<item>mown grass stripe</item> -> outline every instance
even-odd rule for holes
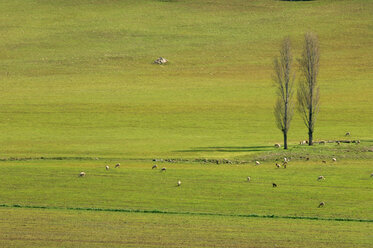
[[[214,213],[192,212],[176,212],[172,211],[152,210],[128,209],[111,209],[95,208],[73,207],[60,207],[38,206],[30,206],[24,205],[24,206],[16,204],[11,205],[5,204],[0,204],[0,208],[21,208],[34,209],[65,210],[88,211],[113,212],[136,213],[159,214],[166,214],[173,215],[171,214],[184,215],[209,216],[235,217],[252,218],[262,218],[285,219],[312,220],[331,221],[336,221],[359,222],[373,222],[373,220],[367,219],[362,219],[340,218],[324,218],[320,217],[298,216],[285,216],[269,215],[247,214],[234,214]]]

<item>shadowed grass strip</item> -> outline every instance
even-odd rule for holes
[[[172,211],[152,210],[128,209],[117,209],[95,208],[71,207],[59,207],[37,206],[24,206],[16,204],[12,205],[4,204],[0,204],[0,208],[15,208],[38,209],[61,210],[91,211],[108,212],[140,213],[156,214],[181,215],[209,216],[235,217],[250,218],[262,218],[285,219],[313,220],[330,221],[335,221],[358,222],[369,222],[373,223],[373,220],[367,219],[338,218],[324,218],[320,217],[298,216],[285,216],[269,215],[247,214],[232,214],[214,213],[192,212],[176,212]]]

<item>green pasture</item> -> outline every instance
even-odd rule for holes
[[[0,5],[0,247],[267,247],[372,247],[373,243],[373,94],[373,0],[317,0],[313,1],[245,0],[53,0],[1,0]],[[320,75],[321,106],[314,134],[316,140],[361,140],[360,145],[329,143],[312,147],[298,145],[300,140],[307,139],[307,131],[299,116],[295,114],[289,134],[290,150],[274,149],[274,143],[282,143],[282,137],[274,122],[273,111],[275,92],[272,83],[272,62],[284,37],[291,36],[295,61],[300,56],[304,34],[309,31],[318,35],[320,44]],[[285,157],[291,158],[287,168],[276,169],[275,164]],[[160,55],[170,61],[165,65],[151,64]],[[324,181],[316,181],[319,175],[326,176]],[[85,177],[77,177],[81,171],[87,172]],[[317,208],[321,201],[327,203],[323,208]],[[255,167],[254,160],[259,160],[262,164]],[[159,169],[150,169],[155,162]],[[120,168],[114,168],[115,163],[121,163]],[[229,160],[232,164],[220,163]]]
[[[321,109],[316,126],[315,139],[340,139],[349,130],[352,135],[351,139],[373,140],[372,80],[373,55],[373,1],[322,1],[292,2],[272,0],[254,1],[231,0],[167,1],[154,0],[112,1],[87,0],[79,1],[14,0],[0,2],[0,109],[0,156],[27,157],[86,156],[140,158],[165,157],[232,157],[246,155],[246,151],[213,153],[193,151],[199,148],[220,147],[270,146],[283,140],[275,125],[272,111],[275,95],[271,80],[273,58],[277,55],[280,43],[284,36],[289,35],[293,42],[295,60],[299,56],[305,31],[313,31],[319,36],[321,56],[319,81],[321,89]],[[289,134],[290,144],[296,144],[308,135],[300,117],[296,114]],[[155,65],[151,62],[160,56],[167,58],[171,62],[164,66]]]
[[[310,220],[301,220],[297,221],[241,218],[231,217],[170,215],[148,214],[134,214],[103,212],[94,213],[83,211],[54,210],[0,209],[0,246],[5,247],[95,247],[199,247],[292,247],[301,248],[305,247],[346,248],[355,247],[368,248],[372,245],[371,223],[314,221]]]
[[[252,164],[234,165],[162,163],[158,164],[158,169],[151,169],[153,163],[147,162],[98,161],[71,161],[30,161],[0,162],[0,180],[5,187],[0,192],[0,198],[4,204],[10,205],[68,208],[87,208],[159,211],[182,213],[206,213],[232,215],[247,215],[251,214],[264,215],[313,217],[326,218],[366,219],[373,220],[373,195],[372,160],[327,162],[326,165],[320,161],[292,162],[286,168],[276,169],[274,162],[264,162],[258,166]],[[321,200],[327,204],[324,208],[317,208]],[[321,182],[316,179],[321,175],[327,178]],[[86,177],[78,177],[81,170],[86,173]],[[120,168],[113,168],[117,162],[122,162]],[[111,169],[105,171],[105,164],[111,165]],[[168,170],[164,172],[160,171],[164,166]],[[183,183],[177,188],[177,180]],[[279,187],[273,188],[272,183],[276,183]],[[251,181],[247,182],[247,176],[251,176]]]
[[[4,247],[101,247],[109,245],[115,247],[370,247],[373,242],[371,231],[373,227],[373,180],[370,176],[372,165],[372,160],[326,162],[316,161],[291,161],[286,169],[277,169],[272,161],[265,162],[258,166],[251,164],[235,165],[219,165],[195,163],[158,163],[158,169],[151,169],[152,162],[98,161],[71,160],[53,161],[34,160],[30,161],[4,161],[0,163],[0,179],[2,186],[0,193],[0,244]],[[86,171],[86,177],[77,177],[80,171]],[[325,175],[325,181],[316,181],[319,175]],[[317,208],[321,200],[326,203],[325,207]],[[121,162],[120,168],[112,168],[117,162]],[[104,167],[107,163],[112,167],[107,172]],[[180,187],[176,186],[177,180],[183,181]],[[246,177],[251,176],[251,181],[247,182]],[[277,188],[272,187],[273,182],[277,183]],[[166,166],[166,172],[159,171]]]

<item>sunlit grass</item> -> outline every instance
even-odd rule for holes
[[[282,140],[280,131],[276,129],[272,112],[274,96],[271,79],[273,57],[277,55],[280,41],[288,34],[293,41],[295,58],[299,56],[304,33],[310,30],[318,34],[321,46],[320,86],[321,90],[321,109],[315,131],[316,139],[334,139],[342,137],[347,130],[352,133],[351,139],[372,140],[372,94],[370,90],[372,60],[372,29],[368,27],[372,21],[372,1],[311,1],[307,2],[265,1],[151,1],[37,1],[18,1],[0,2],[1,19],[0,60],[1,99],[0,134],[1,154],[5,156],[97,156],[138,158],[215,156],[232,157],[246,155],[241,153],[181,153],[180,150],[190,150],[196,147],[243,146],[269,146]],[[296,144],[307,136],[307,132],[297,114],[289,132],[290,144]],[[150,64],[161,55],[170,61],[169,65],[161,66]]]

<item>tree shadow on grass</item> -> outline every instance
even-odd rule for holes
[[[251,152],[268,151],[273,149],[273,146],[226,146],[222,147],[194,147],[190,149],[186,150],[178,150],[174,152],[177,152],[224,152]]]

